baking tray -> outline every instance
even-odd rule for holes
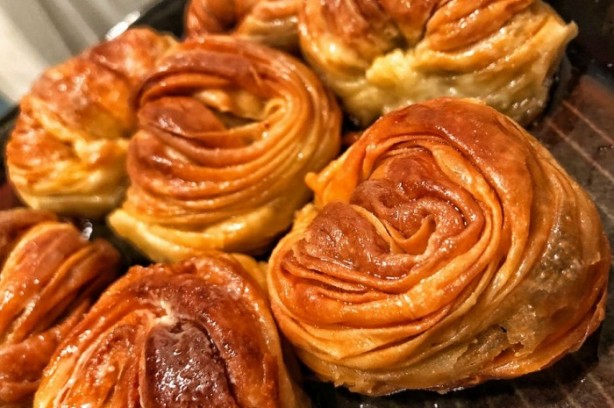
[[[597,204],[610,242],[614,244],[614,1],[583,1],[560,0],[549,2],[567,20],[574,19],[580,28],[580,34],[569,47],[546,111],[529,129],[554,155],[568,172],[587,190]],[[319,382],[305,369],[305,387],[317,408],[332,408],[469,407],[561,407],[614,407],[614,267],[611,267],[609,293],[606,318],[600,329],[588,339],[580,350],[564,358],[546,370],[513,380],[491,381],[476,387],[443,395],[422,391],[408,391],[387,397],[371,398],[362,396]],[[113,35],[130,26],[147,25],[181,38],[185,0],[162,0],[145,10],[131,14],[110,31]],[[106,237],[119,247],[124,255],[126,264],[143,262],[141,257],[109,232],[104,225],[93,224],[86,220],[76,220],[95,235]],[[0,209],[18,204],[0,166]],[[0,119],[0,146],[2,152],[18,112],[16,108]]]

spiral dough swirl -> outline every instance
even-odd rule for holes
[[[298,51],[298,13],[301,0],[191,0],[186,8],[185,29],[188,38],[197,38],[212,34],[228,34],[283,50]]]
[[[342,100],[346,111],[365,127],[382,114],[409,104],[437,97],[477,97],[525,126],[544,108],[552,78],[567,44],[578,32],[574,23],[566,24],[551,7],[539,0],[415,0],[407,1],[385,0],[304,0],[299,15],[299,37],[301,49],[307,60]]]
[[[133,107],[135,95],[142,81],[158,59],[174,41],[171,37],[160,35],[149,29],[130,29],[113,40],[101,43],[64,62],[45,71],[21,101],[19,116],[6,148],[6,160],[9,179],[20,197],[32,208],[48,210],[63,214],[90,217],[100,217],[118,205],[126,187],[125,163],[128,140],[136,129],[136,115]]]
[[[399,110],[380,118],[342,157],[308,180],[317,198],[298,215],[293,231],[280,242],[271,257],[268,281],[273,310],[282,331],[297,348],[300,358],[322,378],[364,394],[380,395],[405,389],[453,389],[495,378],[511,378],[547,367],[568,352],[576,350],[603,320],[611,255],[597,211],[586,193],[574,182],[539,143],[515,123],[493,109],[470,100],[438,99]]]
[[[34,402],[34,407],[88,406],[92,408],[106,406],[139,407],[288,407],[306,407],[304,396],[291,380],[283,359],[279,338],[263,289],[257,282],[263,272],[255,261],[244,256],[234,256],[218,253],[209,254],[172,265],[159,264],[146,267],[134,267],[103,294],[85,318],[61,345],[46,370]]]
[[[119,235],[126,237],[153,259],[158,261],[184,259],[208,248],[221,249],[231,252],[257,253],[265,249],[275,237],[290,226],[294,212],[309,199],[309,191],[304,182],[306,173],[320,170],[337,154],[340,142],[340,112],[333,97],[310,70],[292,57],[270,48],[231,37],[208,36],[201,40],[184,42],[168,54],[145,83],[140,95],[138,112],[141,129],[131,141],[128,156],[128,171],[131,183],[123,207],[110,216],[110,223]]]
[[[109,243],[99,240],[89,243],[72,224],[58,222],[53,213],[24,209],[13,209],[0,212],[0,260],[2,267],[0,271],[0,406],[7,404],[27,405],[35,392],[44,369],[58,345],[85,314],[95,298],[117,275],[119,264],[119,254]]]

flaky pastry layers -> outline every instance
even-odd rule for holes
[[[6,162],[10,181],[24,202],[35,209],[46,209],[64,214],[97,217],[103,215],[118,204],[126,185],[125,159],[129,138],[135,129],[136,117],[133,106],[135,94],[142,80],[157,60],[174,41],[169,37],[159,35],[148,29],[133,29],[112,40],[99,44],[75,57],[44,72],[20,102],[20,113],[6,149]]]
[[[103,294],[82,322],[61,345],[46,370],[34,403],[34,407],[84,406],[93,407],[230,407],[256,408],[279,407],[296,408],[308,406],[304,395],[291,379],[283,359],[281,345],[264,290],[257,282],[264,284],[264,272],[254,260],[245,256],[210,252],[204,256],[172,265],[159,264],[146,267],[134,267]]]
[[[301,0],[235,0],[231,1],[221,0],[191,0],[187,5],[185,17],[185,31],[188,38],[200,37],[211,34],[221,34],[225,33],[287,51],[298,51],[298,13]]]
[[[295,59],[271,48],[226,36],[208,36],[201,40],[182,43],[166,56],[145,83],[140,94],[138,113],[141,130],[131,140],[127,163],[131,184],[122,207],[110,215],[109,223],[118,234],[128,239],[155,261],[184,259],[208,248],[223,249],[229,252],[256,253],[269,244],[273,238],[290,226],[294,211],[308,201],[310,194],[303,180],[306,174],[323,168],[338,152],[340,140],[340,112],[334,99],[310,70]]]
[[[490,379],[515,377],[544,368],[568,352],[576,350],[603,320],[611,255],[597,211],[586,193],[567,175],[545,148],[515,123],[493,109],[469,100],[438,99],[395,111],[377,120],[347,152],[308,182],[315,192],[315,203],[300,211],[292,231],[275,248],[270,263],[268,283],[273,312],[282,332],[296,347],[299,357],[322,378],[364,394],[381,395],[406,389],[432,389],[444,391],[473,385]]]
[[[25,209],[0,211],[0,260],[2,267],[0,271],[0,406],[10,405],[14,406],[30,404],[44,369],[59,343],[83,316],[97,295],[118,275],[119,255],[113,247],[104,241],[99,240],[89,243],[72,224],[58,222],[52,213]]]
[[[544,107],[553,72],[558,65],[566,44],[576,35],[577,29],[574,24],[566,25],[548,5],[538,0],[425,0],[403,1],[379,0],[306,0],[301,10],[299,28],[301,48],[305,56],[343,101],[346,111],[365,127],[382,114],[414,102],[442,96],[479,98],[522,124],[528,124]]]

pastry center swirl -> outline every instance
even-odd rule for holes
[[[237,407],[238,405],[228,381],[229,376],[225,365],[219,351],[205,329],[190,321],[180,320],[171,326],[157,325],[152,329],[146,342],[145,351],[145,367],[147,382],[146,405],[165,407],[166,406],[193,406],[198,403],[203,406],[228,407]]]
[[[398,280],[404,278],[428,262],[444,262],[474,246],[480,238],[485,222],[485,215],[480,205],[469,191],[448,178],[438,167],[436,162],[430,153],[419,147],[399,149],[382,158],[369,178],[358,185],[346,203],[334,202],[327,204],[309,227],[304,237],[287,256],[287,260],[294,259],[308,268],[315,268],[311,260],[318,259],[318,268],[324,268],[327,275],[334,265],[379,279],[388,280]]]

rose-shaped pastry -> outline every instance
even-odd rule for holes
[[[141,129],[131,140],[127,163],[131,184],[122,208],[111,214],[109,221],[116,232],[131,241],[151,258],[158,261],[184,259],[208,248],[223,249],[229,252],[257,253],[290,226],[295,210],[308,201],[310,194],[303,180],[306,174],[323,168],[338,152],[340,140],[340,112],[334,100],[310,70],[292,57],[270,48],[231,37],[207,36],[203,40],[183,43],[170,52],[146,81],[140,95],[138,112]]]
[[[31,208],[49,210],[65,214],[98,217],[116,206],[124,192],[126,182],[125,159],[129,139],[135,129],[136,117],[133,106],[134,96],[142,80],[160,56],[174,41],[169,37],[161,36],[148,29],[135,29],[126,32],[117,38],[98,45],[67,61],[44,72],[20,103],[21,112],[6,148],[6,160],[9,178],[19,195]]]
[[[485,0],[473,1],[459,0],[443,1],[425,0],[403,1],[377,0],[306,0],[300,14],[299,28],[301,49],[306,57],[343,101],[347,111],[363,125],[367,125],[383,113],[419,101],[442,96],[478,98],[523,124],[530,122],[544,107],[553,71],[557,67],[566,45],[577,33],[575,24],[566,25],[550,7],[539,0]]]
[[[119,264],[119,254],[110,244],[100,240],[89,243],[72,224],[57,222],[53,213],[24,209],[0,211],[0,260],[2,267],[0,271],[0,406],[7,404],[25,404],[34,394],[43,371],[59,343],[84,315],[96,296],[116,277]]]
[[[279,407],[296,408],[307,406],[307,401],[290,376],[283,359],[280,341],[264,290],[257,282],[264,284],[264,273],[254,260],[245,256],[210,253],[172,265],[159,264],[148,267],[134,267],[104,293],[85,318],[61,345],[46,370],[34,403],[34,407],[87,406],[92,408],[106,406],[129,407]]]
[[[273,311],[282,332],[296,347],[300,358],[322,378],[364,394],[380,395],[406,389],[434,389],[442,391],[469,386],[491,379],[514,377],[545,368],[568,352],[576,350],[603,319],[611,254],[597,211],[586,193],[568,176],[543,146],[516,124],[490,107],[468,100],[438,99],[396,111],[382,117],[339,159],[309,181],[316,194],[315,204],[302,210],[292,232],[281,241],[271,257],[268,282]]]
[[[238,0],[234,1],[206,0],[191,0],[186,9],[185,24],[185,30],[188,38],[201,37],[205,35],[226,33],[246,39],[289,51],[298,50],[298,12],[301,0]]]

